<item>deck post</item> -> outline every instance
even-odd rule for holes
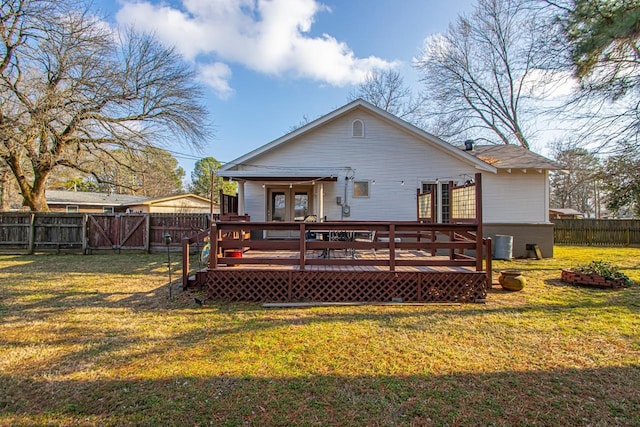
[[[492,287],[493,278],[492,273],[492,238],[488,238],[484,241],[486,241],[486,271],[488,282],[489,287]]]
[[[213,222],[210,229],[209,238],[210,249],[209,260],[209,269],[217,269],[218,265],[219,239],[219,232],[217,223]]]
[[[299,267],[300,271],[305,271],[305,266],[306,260],[305,262],[306,248],[306,226],[304,222],[300,222],[300,229],[299,238],[300,244],[299,251],[300,249],[299,260]]]
[[[389,224],[389,267],[390,271],[395,271],[395,224]]]
[[[482,254],[483,232],[482,198],[482,177],[481,173],[476,173],[475,176],[475,204],[477,228],[476,235],[476,271],[482,271]],[[489,254],[486,256],[490,256]]]
[[[188,287],[189,263],[189,254],[190,248],[189,241],[190,237],[184,236],[182,239],[182,251],[183,255],[182,260],[182,286],[184,291]]]

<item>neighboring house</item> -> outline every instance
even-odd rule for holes
[[[46,195],[47,203],[51,212],[84,213],[122,213],[126,211],[128,203],[138,203],[149,198],[144,196],[136,196],[120,194],[114,194],[90,192],[82,192],[47,190]]]
[[[417,219],[416,192],[436,190],[437,222],[449,222],[448,190],[452,183],[461,184],[473,179],[477,172],[482,173],[483,219],[485,236],[505,234],[514,236],[513,256],[526,256],[526,244],[538,244],[544,256],[553,256],[553,224],[549,222],[549,170],[561,169],[554,162],[518,146],[497,145],[477,147],[458,148],[362,100],[358,99],[298,129],[225,164],[219,171],[219,175],[238,182],[238,210],[251,216],[251,221],[295,221],[312,214],[321,220],[413,221]]]
[[[211,213],[211,203],[209,199],[193,194],[185,194],[161,198],[151,198],[144,196],[138,196],[89,192],[79,192],[47,190],[45,195],[51,212],[111,213]],[[218,213],[217,203],[214,207],[214,213]]]
[[[584,218],[584,214],[574,209],[568,208],[550,208],[549,213],[550,219],[580,219]]]
[[[126,204],[127,208],[134,212],[155,213],[211,213],[211,200],[194,194],[184,194],[169,197],[148,199],[137,202],[131,202]],[[214,213],[219,213],[218,205],[214,204]]]

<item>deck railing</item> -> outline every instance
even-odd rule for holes
[[[303,270],[320,266],[378,266],[394,272],[397,267],[472,267],[477,271],[485,271],[491,281],[491,240],[478,238],[478,224],[440,224],[413,222],[371,222],[337,221],[316,223],[294,222],[218,222],[211,225],[209,268],[216,269],[223,265],[291,265]],[[352,235],[374,233],[375,237],[369,241],[365,239],[331,240],[308,239],[314,234]],[[183,256],[183,285],[186,286],[190,267],[188,256]],[[424,256],[404,257],[399,256],[399,251],[424,251]],[[183,243],[183,253],[187,254],[196,238],[184,238]],[[376,256],[329,256],[340,251],[355,254],[372,253]],[[251,256],[237,257],[231,256],[233,251],[255,251]],[[293,256],[282,256],[283,251],[293,253]],[[326,253],[326,257],[308,255]]]

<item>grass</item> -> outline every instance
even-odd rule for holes
[[[640,248],[600,248],[556,247],[555,259],[496,261],[495,270],[514,268],[523,270],[528,282],[524,290],[512,293],[493,287],[485,304],[410,306],[321,307],[302,309],[264,309],[260,305],[210,303],[198,308],[191,294],[174,289],[174,299],[168,299],[166,258],[162,255],[79,256],[75,255],[0,256],[0,425],[214,425],[218,426],[255,425],[443,426],[448,425],[640,425],[640,286],[615,291],[571,286],[559,282],[560,269],[600,259],[614,263],[635,282],[640,282]]]

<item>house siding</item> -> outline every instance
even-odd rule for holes
[[[253,159],[254,164],[261,166],[303,167],[336,168],[337,182],[324,182],[324,214],[327,220],[349,219],[354,220],[416,220],[416,190],[423,181],[462,181],[473,176],[476,171],[473,166],[453,157],[436,146],[429,144],[384,120],[362,110],[355,110],[344,116],[317,128],[288,143],[278,146],[277,151],[267,152]],[[264,219],[266,196],[261,182],[246,182],[245,187],[246,213],[257,220]],[[357,181],[370,181],[370,197],[353,198],[353,181],[344,177],[352,177]],[[352,124],[357,118],[365,123],[365,138],[351,138]],[[336,204],[336,198],[341,197],[345,202],[345,184],[346,188],[346,203],[352,208],[349,218],[342,215],[342,208]],[[250,165],[241,168],[247,170],[251,169]],[[318,206],[313,206],[317,213]]]
[[[497,174],[483,174],[483,222],[488,223],[548,223],[548,196],[546,188],[547,178],[546,170],[541,173],[535,170],[529,170],[525,173],[521,170],[513,169],[511,173],[500,169]]]

